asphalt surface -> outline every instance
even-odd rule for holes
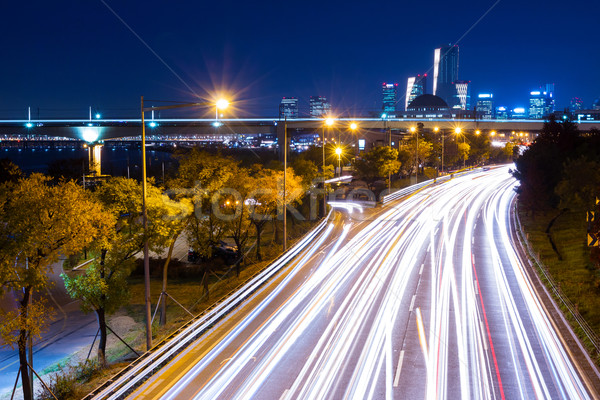
[[[52,266],[52,272],[49,277],[52,284],[51,288],[42,294],[54,308],[56,313],[49,326],[47,331],[43,333],[42,337],[34,340],[33,345],[33,368],[39,373],[45,369],[65,360],[74,353],[82,348],[90,346],[98,329],[95,314],[84,314],[80,309],[79,302],[70,298],[66,292],[60,273],[62,273],[62,260]],[[18,351],[15,344],[14,350],[7,346],[0,347],[0,396],[10,394],[15,383],[19,367]],[[0,299],[0,308],[11,309],[15,304],[13,297],[9,293]],[[17,383],[20,388],[21,380]],[[19,394],[21,389],[16,389]]]
[[[555,330],[523,269],[523,261],[515,251],[510,233],[509,207],[514,196],[514,181],[505,167],[483,171],[475,172],[424,189],[404,200],[376,210],[341,210],[321,235],[272,281],[137,389],[130,398],[198,399],[387,398],[467,399],[564,398],[594,398],[563,343],[562,333]]]

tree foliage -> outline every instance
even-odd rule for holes
[[[398,150],[387,146],[380,146],[374,148],[367,152],[360,158],[356,159],[353,166],[355,173],[368,184],[371,189],[376,180],[383,178],[387,178],[388,174],[394,174],[400,169],[401,165],[400,161],[398,161]]]
[[[0,292],[11,291],[16,297],[15,311],[2,311],[0,315],[2,340],[7,344],[13,346],[16,342],[18,347],[24,395],[26,399],[32,398],[27,370],[26,343],[30,336],[38,336],[50,320],[51,312],[42,301],[32,296],[52,284],[48,277],[60,254],[71,254],[76,253],[100,237],[106,235],[114,221],[90,195],[73,182],[62,182],[53,186],[49,185],[49,179],[40,174],[34,174],[26,179],[20,179],[17,183],[0,185],[0,249]]]

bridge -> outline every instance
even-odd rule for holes
[[[481,120],[465,119],[363,118],[338,118],[327,131],[350,135],[350,123],[355,122],[358,127],[355,134],[372,139],[385,137],[386,131],[399,134],[409,132],[410,128],[422,124],[424,129],[431,130],[437,127],[442,131],[449,131],[459,127],[464,131],[475,131],[503,133],[524,132],[534,134],[542,129],[544,120]],[[91,142],[102,140],[124,138],[135,138],[141,136],[141,119],[51,119],[47,120],[0,120],[0,138],[20,136],[26,139],[35,139],[39,137],[71,138]],[[277,118],[239,118],[235,119],[146,119],[146,135],[154,140],[172,140],[178,137],[188,139],[210,135],[241,135],[274,134],[283,139],[284,121]],[[320,134],[325,127],[323,119],[312,118],[287,119],[288,135],[304,134]],[[579,121],[580,130],[600,129],[600,121]]]

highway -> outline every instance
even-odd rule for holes
[[[277,275],[191,345],[170,360],[128,396],[132,398],[193,399],[417,399],[507,399],[526,398],[549,399],[565,398],[574,399],[597,398],[562,343],[561,332],[556,332],[525,271],[520,255],[515,251],[510,226],[510,211],[516,182],[505,167],[468,173],[441,184],[427,186],[405,198],[373,210],[339,209],[323,231],[287,265]]]

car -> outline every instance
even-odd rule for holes
[[[213,255],[222,257],[226,259],[234,259],[237,255],[237,246],[233,246],[223,241],[219,241],[218,244],[212,246],[213,251]]]
[[[202,259],[202,256],[192,248],[189,248],[187,258],[188,262],[196,263]]]

